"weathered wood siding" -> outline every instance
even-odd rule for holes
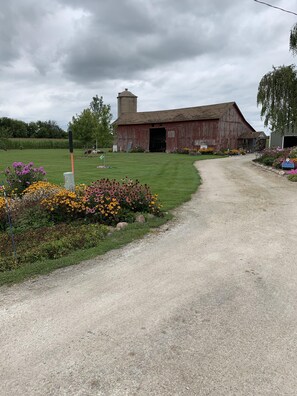
[[[135,147],[139,146],[149,151],[150,128],[166,128],[166,151],[170,152],[175,151],[180,148],[191,148],[198,147],[202,144],[206,144],[209,146],[216,146],[218,138],[218,120],[210,120],[208,121],[191,121],[159,124],[131,125],[121,125],[117,127],[117,142],[119,150],[126,151],[129,146]]]
[[[147,125],[121,125],[116,128],[117,140],[118,150],[122,151],[126,151],[128,147],[141,147],[148,151],[149,147],[149,129]]]
[[[254,129],[248,124],[245,121],[241,115],[238,111],[235,106],[231,107],[221,118],[218,125],[219,131],[219,135],[218,144],[219,148],[228,148],[232,149],[234,148],[238,148],[238,137],[244,133],[250,132],[254,132]]]
[[[119,150],[126,151],[128,147],[141,147],[149,151],[150,128],[166,128],[166,152],[172,152],[184,148],[198,148],[203,144],[216,149],[227,148],[238,148],[238,138],[241,134],[249,131],[253,132],[254,130],[244,119],[237,107],[233,106],[219,119],[190,121],[170,122],[159,124],[127,125],[119,125],[117,128],[117,142]]]

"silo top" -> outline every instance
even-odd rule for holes
[[[123,92],[118,93],[118,97],[132,97],[137,98],[137,96],[132,93],[126,88]]]

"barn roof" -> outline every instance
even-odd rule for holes
[[[238,139],[255,139],[257,138],[266,139],[269,137],[267,136],[266,136],[265,132],[261,131],[253,131],[255,132],[247,131],[249,132],[245,132],[238,137]]]
[[[130,97],[137,98],[137,96],[135,95],[126,88],[125,89],[123,92],[119,92],[118,95],[118,97]]]
[[[224,114],[230,107],[235,106],[243,118],[244,119],[240,111],[235,102],[229,102],[225,103],[217,104],[210,105],[176,109],[156,111],[141,112],[129,113],[123,113],[115,122],[115,124],[120,125],[142,124],[153,123],[178,122],[183,121],[209,120],[220,119]]]

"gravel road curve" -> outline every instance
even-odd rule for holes
[[[278,175],[266,172],[251,163],[252,156],[240,157],[197,162],[197,166],[203,179],[203,184],[191,201],[181,207],[176,221],[141,240],[97,258],[18,285],[0,288],[0,396],[95,395],[250,395],[256,396],[297,395],[297,185]]]

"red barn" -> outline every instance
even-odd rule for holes
[[[140,147],[147,151],[154,152],[173,152],[179,149],[188,148],[212,147],[218,150],[225,148],[233,149],[240,147],[243,135],[248,136],[256,130],[247,122],[235,102],[232,102],[202,106],[178,109],[143,112],[137,112],[137,97],[126,89],[123,93],[119,93],[118,100],[118,118],[115,122],[117,139],[117,146],[120,151],[127,151],[133,148]]]

